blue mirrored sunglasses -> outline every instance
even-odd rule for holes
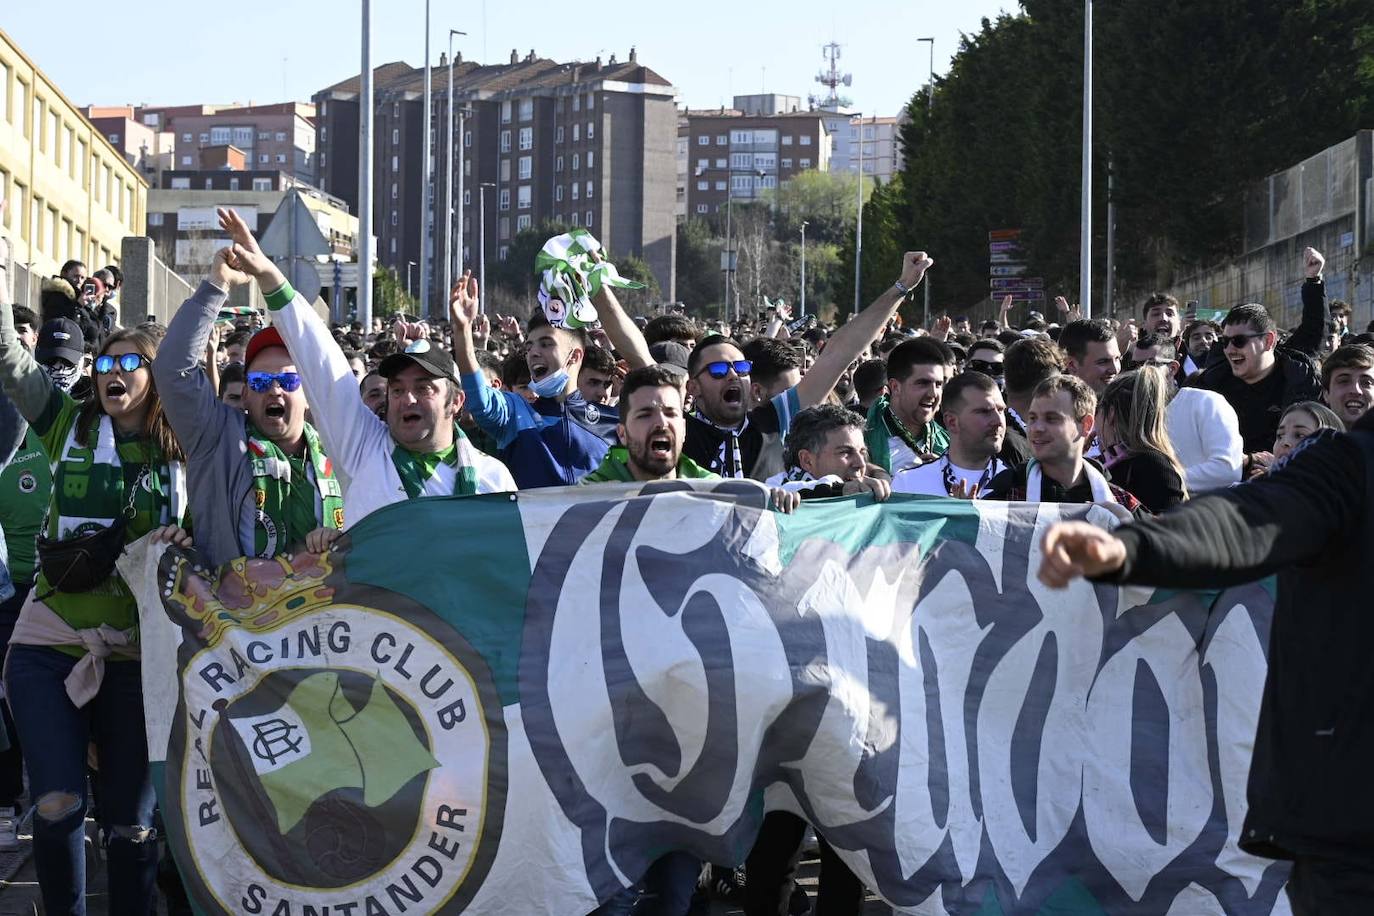
[[[247,384],[252,391],[259,392],[267,392],[275,382],[286,392],[294,392],[301,386],[301,376],[295,372],[269,373],[263,372],[248,372],[246,378]]]
[[[100,374],[108,374],[114,371],[116,364],[123,372],[133,372],[150,363],[150,360],[138,353],[127,353],[116,356],[104,354],[97,357],[94,362],[95,371]]]
[[[701,371],[705,371],[714,379],[724,379],[732,368],[737,376],[748,376],[752,369],[752,362],[748,360],[739,360],[737,361],[717,361],[706,364]]]

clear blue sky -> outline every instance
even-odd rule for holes
[[[841,68],[854,76],[848,95],[862,112],[892,115],[926,80],[929,51],[916,37],[935,36],[935,72],[944,73],[962,32],[976,32],[982,17],[1017,7],[1014,0],[848,0],[757,0],[747,3],[706,0],[668,4],[628,0],[571,3],[548,0],[432,0],[432,59],[436,64],[451,27],[469,32],[460,46],[466,59],[507,61],[512,48],[560,60],[624,57],[635,44],[641,61],[674,83],[681,101],[697,108],[728,104],[732,93],[772,92],[802,96],[825,91],[813,79],[824,64],[820,47],[832,39],[842,44]],[[66,0],[57,4],[6,2],[0,25],[75,104],[176,104],[307,100],[315,91],[359,71],[359,0],[233,0],[221,3],[155,0],[113,5],[106,0]],[[424,0],[373,0],[373,63],[402,59],[417,66],[423,62]]]

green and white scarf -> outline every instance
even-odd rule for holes
[[[591,301],[605,286],[641,290],[645,284],[623,278],[609,261],[596,261],[591,255],[602,250],[602,246],[587,230],[579,228],[550,239],[536,256],[535,273],[540,278],[539,301],[550,324],[556,327],[579,328],[589,326],[597,321],[597,313]]]
[[[303,541],[309,531],[291,531],[289,504],[292,470],[288,457],[278,446],[250,424],[247,445],[252,466],[255,506],[251,532],[240,532],[241,544],[252,543],[254,557],[271,557]],[[320,495],[320,526],[335,529],[344,528],[343,500],[340,486],[334,475],[332,462],[326,454],[313,427],[307,423],[303,429],[307,450],[307,458],[314,473],[315,485]]]
[[[472,448],[462,430],[454,424],[454,443],[446,451],[435,453],[414,453],[398,445],[393,450],[392,459],[408,498],[415,499],[426,495],[426,484],[435,474],[440,463],[447,465],[454,470],[453,495],[473,495],[477,493],[477,471],[473,461]]]
[[[134,493],[132,503],[125,491],[125,476],[112,421],[108,416],[102,415],[84,443],[78,439],[77,423],[73,423],[60,457],[52,465],[53,501],[48,520],[48,537],[62,540],[82,536],[112,525],[123,514],[131,514],[130,530],[140,533],[162,525],[181,524],[186,504],[184,473],[180,462],[165,462],[153,453],[151,444],[145,444],[153,460],[148,462],[140,479],[141,493]]]

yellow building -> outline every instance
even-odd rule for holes
[[[10,241],[13,262],[32,276],[52,276],[68,258],[83,260],[91,270],[120,261],[121,241],[126,235],[145,235],[147,182],[18,47],[4,31],[0,29],[0,200],[4,201],[0,230]]]

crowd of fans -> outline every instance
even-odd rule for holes
[[[974,499],[1099,503],[1126,517],[1164,513],[1194,496],[1271,473],[1317,429],[1349,427],[1374,405],[1374,334],[1351,331],[1348,306],[1326,301],[1320,253],[1304,252],[1301,325],[1286,334],[1260,304],[1237,305],[1217,324],[1186,313],[1171,295],[1154,295],[1129,319],[1086,319],[1061,298],[1054,323],[1034,312],[1014,328],[1011,301],[975,331],[967,319],[943,316],[930,328],[906,328],[897,311],[935,262],[913,251],[894,267],[894,285],[866,308],[832,326],[777,306],[733,322],[672,313],[630,318],[607,287],[594,297],[600,325],[590,329],[553,324],[537,306],[528,320],[482,314],[476,281],[466,273],[453,290],[449,321],[428,322],[405,316],[330,327],[291,287],[233,211],[220,211],[232,245],[216,253],[210,275],[168,323],[118,327],[119,271],[71,263],[43,287],[41,315],[10,302],[7,278],[0,276],[0,517],[7,549],[0,636],[8,646],[4,724],[10,747],[0,755],[0,848],[14,845],[25,798],[32,799],[34,850],[47,911],[81,913],[85,883],[84,822],[96,798],[113,913],[151,913],[158,864],[154,794],[147,770],[134,598],[112,565],[124,543],[146,535],[194,547],[208,562],[329,549],[342,531],[381,506],[420,497],[664,479],[750,478],[769,487],[774,510],[792,513],[804,499],[857,495],[884,501],[893,493]],[[792,814],[770,813],[742,874],[673,852],[597,913],[683,914],[701,892],[739,899],[749,914],[805,913],[811,905],[793,881],[807,826]],[[859,913],[865,889],[820,840],[824,871],[818,913]],[[266,297],[267,313],[226,309],[231,293],[253,279]],[[88,744],[97,762],[88,793]]]

